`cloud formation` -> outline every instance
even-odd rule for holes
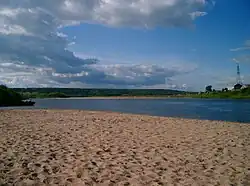
[[[102,24],[114,27],[122,27],[120,26],[149,28],[158,27],[189,27],[193,25],[193,21],[197,18],[206,15],[205,8],[213,1],[203,0],[101,0],[44,0],[40,1],[28,0],[1,0],[0,5],[0,61],[1,81],[6,84],[16,86],[20,85],[35,86],[41,85],[48,86],[67,84],[74,82],[80,82],[84,84],[88,84],[126,85],[132,85],[136,86],[147,85],[153,85],[162,83],[165,77],[171,77],[181,73],[187,73],[187,71],[179,68],[163,67],[152,65],[129,65],[131,66],[118,65],[108,66],[100,65],[98,59],[83,59],[76,56],[73,52],[68,49],[68,46],[74,44],[74,38],[69,37],[60,31],[63,27],[79,24],[86,23]]]
[[[235,52],[239,51],[250,50],[250,40],[246,40],[248,41],[245,41],[244,45],[241,47],[236,48],[232,49],[230,49],[230,51]]]
[[[235,63],[240,63],[244,62],[245,64],[245,62],[249,63],[250,61],[250,40],[246,40],[243,46],[238,48],[232,49],[230,49],[230,51],[235,52],[240,52],[241,54],[236,57],[233,58],[233,61],[237,62]]]
[[[0,83],[7,84],[11,86],[26,87],[49,87],[60,87],[64,85],[69,85],[73,82],[78,82],[78,86],[99,87],[113,87],[122,88],[129,87],[131,88],[152,86],[161,84],[165,84],[165,78],[170,78],[179,75],[188,73],[196,68],[195,66],[190,66],[190,68],[186,68],[184,69],[173,66],[164,67],[155,65],[88,65],[87,69],[78,73],[58,73],[52,68],[40,67],[14,63],[0,63]],[[171,87],[176,89],[177,87]]]
[[[144,27],[146,24],[147,27],[164,26],[178,27],[191,25],[195,18],[206,15],[205,9],[209,4],[213,4],[213,1],[207,0],[154,0],[156,1],[148,0],[52,0],[35,1],[31,0],[4,0],[0,5],[2,9],[0,15],[7,17],[9,20],[21,16],[17,21],[12,22],[11,28],[4,28],[5,32],[9,32],[15,28],[19,28],[20,33],[24,33],[29,34],[29,30],[34,32],[37,29],[27,28],[28,24],[20,23],[21,20],[28,15],[34,15],[34,17],[28,19],[39,21],[41,25],[45,26],[51,23],[51,16],[53,19],[53,24],[56,28],[58,25],[67,25],[88,22],[116,26]],[[38,19],[43,18],[45,19]]]

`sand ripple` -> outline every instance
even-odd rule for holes
[[[250,185],[250,124],[245,124],[178,119],[124,114],[102,112],[98,112],[55,110],[24,110],[20,111],[14,110],[0,111],[0,185],[105,185],[144,185],[189,186],[241,185],[246,186]]]

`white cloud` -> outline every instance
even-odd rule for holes
[[[198,11],[190,13],[192,19],[194,20],[198,17],[204,16],[207,15],[207,12],[201,12]]]
[[[4,63],[0,63],[0,73],[1,71],[0,79],[1,79],[0,83],[6,84],[10,86],[26,87],[52,87],[56,86],[63,87],[67,87],[70,85],[81,82],[89,87],[117,87],[121,88],[155,86],[153,85],[165,84],[165,78],[170,78],[179,75],[187,74],[192,71],[196,68],[195,66],[188,68],[183,69],[176,66],[170,66],[166,67],[154,65],[88,65],[85,69],[80,72],[74,72],[58,73],[54,68],[50,68],[27,65],[21,63],[15,62],[6,62]],[[176,88],[175,86],[170,88]]]
[[[61,32],[61,28],[67,26],[84,23],[102,24],[115,27],[123,26],[132,27],[145,27],[149,28],[156,27],[190,27],[196,18],[206,15],[205,9],[209,1],[205,0],[102,0],[0,0],[0,69],[5,71],[1,75],[1,80],[10,85],[47,86],[62,85],[71,83],[75,80],[84,84],[131,85],[139,86],[144,84],[151,85],[162,83],[164,77],[171,77],[177,74],[189,72],[180,66],[172,67],[164,67],[145,65],[115,66],[107,66],[97,65],[99,61],[95,59],[83,59],[75,55],[68,47],[76,42],[74,37],[70,38]],[[4,66],[8,63],[8,67]]]
[[[6,0],[0,4],[0,14],[1,18],[8,26],[15,25],[28,31],[34,34],[37,34],[39,28],[44,28],[48,26],[55,29],[62,26],[87,22],[116,26],[145,27],[146,24],[148,27],[163,26],[172,27],[189,26],[193,24],[193,20],[207,14],[205,10],[210,1],[206,0],[125,0],[46,0],[41,1],[23,0]],[[34,24],[28,24],[32,22]]]
[[[207,13],[203,11],[208,3],[207,0],[136,0],[57,0],[53,1],[49,0],[44,0],[42,1],[26,1],[25,6],[31,8],[38,6],[44,9],[49,13],[53,15],[63,22],[71,23],[88,22],[110,25],[113,26],[126,26],[143,27],[146,25],[150,27],[159,26],[186,26],[192,24],[192,20]]]
[[[28,66],[20,63],[6,62],[2,63],[0,63],[0,84],[5,84],[11,87],[49,87],[56,86],[59,84],[58,83],[52,80],[50,74],[52,73],[53,69],[49,68],[41,68],[32,66]]]
[[[230,51],[235,52],[239,51],[250,50],[250,40],[246,40],[248,41],[245,41],[244,45],[241,47],[236,48],[232,49],[230,49]]]
[[[248,47],[242,47],[231,49],[229,50],[233,52],[246,50],[250,50],[250,46]]]
[[[250,40],[246,40],[243,46],[238,48],[232,49],[230,49],[230,51],[234,52],[238,52],[241,54],[237,56],[232,59],[234,61],[238,63],[249,63],[250,61]]]
[[[107,76],[111,84],[129,85],[144,86],[150,86],[160,84],[164,84],[165,82],[165,78],[176,76],[176,75],[188,73],[192,71],[197,67],[195,66],[190,66],[190,68],[183,68],[179,66],[170,66],[172,65],[167,66],[151,65],[143,64],[145,65],[92,65],[92,69],[93,68],[101,72],[104,72]]]

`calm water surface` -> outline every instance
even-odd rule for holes
[[[182,98],[180,99],[130,99],[114,100],[106,99],[35,99],[36,103],[34,109],[44,108],[53,109],[79,109],[88,110],[107,111],[124,112],[126,113],[143,114],[158,116],[183,117],[182,118],[206,119],[211,120],[220,120],[242,122],[250,122],[250,100],[228,100],[216,99],[212,100],[196,99],[186,99]]]

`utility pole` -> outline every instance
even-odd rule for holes
[[[236,83],[242,85],[242,83],[240,71],[240,66],[238,62],[236,63],[237,65],[237,76]]]

